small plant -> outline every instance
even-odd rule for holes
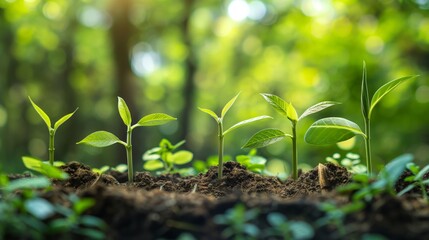
[[[87,144],[96,147],[106,147],[118,143],[124,146],[126,150],[128,170],[128,180],[130,183],[133,182],[134,176],[133,170],[132,151],[132,132],[135,128],[145,126],[156,126],[165,124],[171,121],[176,120],[175,118],[163,113],[155,113],[147,115],[141,118],[136,124],[132,125],[132,120],[131,115],[129,109],[124,100],[120,97],[118,97],[118,108],[119,114],[127,128],[127,137],[126,142],[120,140],[117,136],[112,133],[105,131],[99,131],[92,133],[76,144]]]
[[[308,116],[312,114],[316,113],[325,109],[339,103],[336,102],[326,101],[318,103],[310,107],[299,117],[295,109],[291,103],[288,103],[279,97],[275,95],[269,94],[261,94],[266,101],[278,112],[285,117],[288,118],[292,125],[292,134],[288,134],[278,129],[265,129],[258,132],[250,138],[243,148],[259,148],[267,146],[282,140],[287,137],[291,138],[292,142],[292,179],[298,179],[298,163],[297,140],[297,125],[299,121]]]
[[[327,156],[326,161],[332,163],[336,165],[345,167],[348,171],[354,174],[366,173],[367,169],[365,165],[361,164],[361,160],[359,155],[357,154],[351,153],[347,153],[345,157],[341,159],[341,155],[339,153],[335,153],[332,157],[328,157]]]
[[[367,74],[365,62],[363,63],[363,72],[361,92],[361,109],[365,124],[365,131],[363,132],[357,124],[349,120],[343,118],[333,117],[321,119],[312,124],[305,134],[305,140],[307,143],[319,145],[331,144],[347,140],[357,135],[359,135],[363,137],[365,141],[366,165],[367,165],[368,173],[372,173],[371,148],[370,139],[371,141],[370,130],[371,116],[375,106],[382,98],[402,83],[417,77],[418,76],[407,76],[393,80],[385,84],[377,90],[370,101],[367,83]]]
[[[225,135],[238,128],[257,121],[264,119],[271,118],[270,116],[265,116],[265,115],[252,118],[242,121],[234,125],[228,129],[224,131],[224,125],[223,121],[226,114],[231,107],[239,96],[238,94],[230,100],[223,108],[220,117],[215,113],[211,110],[203,108],[199,108],[202,112],[206,113],[215,119],[218,125],[218,179],[222,179],[223,167],[224,142]]]
[[[264,229],[264,238],[270,239],[272,237],[279,237],[282,239],[298,239],[300,240],[313,239],[315,233],[313,228],[311,225],[304,221],[288,220],[287,217],[280,213],[276,212],[272,212],[267,215],[267,220],[271,227]]]
[[[189,151],[183,150],[173,153],[176,149],[183,145],[186,142],[183,140],[173,146],[167,139],[162,139],[158,147],[156,147],[145,152],[143,156],[144,163],[143,168],[149,171],[153,171],[164,168],[164,172],[171,173],[174,169],[175,165],[183,165],[189,163],[193,157],[193,153]]]
[[[411,173],[411,175],[405,178],[404,181],[409,183],[411,184],[398,193],[399,197],[415,188],[420,188],[422,193],[423,198],[427,201],[429,201],[427,190],[427,186],[429,185],[429,179],[424,179],[424,177],[429,171],[429,165],[428,165],[421,169],[420,168],[419,166],[412,162],[408,164],[407,163],[407,168]]]
[[[383,194],[388,194],[392,196],[396,195],[395,189],[395,185],[397,181],[405,169],[407,165],[413,160],[413,156],[410,154],[405,154],[396,158],[386,165],[375,178],[373,178],[366,174],[355,174],[353,177],[353,182],[338,188],[338,191],[343,192],[353,192],[353,201],[368,201],[372,200],[376,196]]]
[[[222,232],[222,236],[226,239],[244,240],[245,239],[257,239],[260,234],[260,229],[254,224],[250,222],[254,221],[258,217],[259,213],[259,209],[254,208],[252,209],[246,209],[246,206],[241,203],[240,204],[236,204],[233,208],[229,209],[223,214],[221,214],[214,216],[214,223],[221,225],[225,225],[226,227]]]
[[[49,161],[50,165],[54,165],[54,153],[55,149],[54,142],[55,134],[58,128],[72,116],[77,110],[77,109],[73,112],[66,115],[61,118],[56,122],[55,123],[53,127],[52,127],[50,118],[49,117],[39,106],[34,103],[30,97],[28,97],[33,107],[45,123],[48,128],[49,134],[49,149],[48,147],[49,155]]]
[[[246,155],[240,155],[236,156],[236,161],[242,165],[246,167],[247,170],[257,173],[262,173],[265,169],[265,165],[267,161],[267,159],[261,156],[257,156],[257,150],[255,149],[251,149],[249,153]]]

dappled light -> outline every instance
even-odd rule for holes
[[[16,1],[0,1],[0,54],[0,132],[4,139],[0,140],[0,158],[2,164],[9,163],[18,168],[22,167],[15,159],[26,153],[47,159],[47,151],[40,140],[44,137],[41,122],[27,104],[29,95],[56,118],[63,112],[69,112],[79,107],[76,117],[60,130],[65,138],[58,138],[57,154],[65,161],[98,158],[90,163],[98,167],[106,161],[121,162],[120,149],[113,148],[105,154],[73,144],[89,132],[104,128],[116,133],[124,131],[114,105],[116,96],[123,97],[137,116],[163,111],[178,118],[178,122],[136,133],[135,152],[139,156],[162,138],[167,138],[174,142],[186,139],[185,147],[198,159],[203,160],[216,153],[216,127],[196,107],[208,108],[218,112],[228,99],[241,92],[225,123],[226,125],[263,114],[273,116],[272,120],[256,124],[251,128],[238,130],[225,140],[227,154],[232,156],[248,153],[240,147],[256,132],[267,127],[287,131],[290,127],[288,120],[276,114],[264,101],[259,93],[275,94],[294,105],[299,115],[309,106],[321,101],[335,101],[343,103],[302,121],[297,139],[303,141],[305,131],[317,118],[339,116],[359,121],[361,117],[359,98],[362,61],[367,62],[369,91],[372,95],[376,89],[388,81],[407,75],[421,75],[387,97],[374,112],[376,119],[373,124],[374,161],[378,164],[405,151],[415,153],[417,161],[427,161],[429,88],[427,79],[429,50],[429,0],[363,1],[311,0],[293,1],[264,0],[184,1],[151,0],[101,1],[55,1],[36,0]],[[300,159],[311,166],[336,152],[364,152],[362,139],[354,140],[327,147],[316,147],[303,143],[299,145]],[[259,152],[268,159],[282,159],[290,162],[291,143],[286,141],[281,144],[270,146]],[[117,150],[117,157],[109,157]]]

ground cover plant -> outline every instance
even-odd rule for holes
[[[327,101],[321,102],[314,105],[305,110],[303,114],[300,117],[291,103],[288,103],[279,97],[275,95],[263,93],[261,94],[266,101],[279,113],[288,119],[291,123],[291,130],[292,134],[288,134],[278,129],[265,129],[258,132],[249,139],[243,148],[258,148],[267,146],[282,140],[288,136],[292,141],[292,178],[297,180],[298,176],[298,162],[297,139],[297,125],[299,121],[306,117],[310,115],[321,111],[325,109],[334,105],[338,104],[337,102]]]
[[[132,151],[132,132],[135,128],[139,127],[148,126],[156,126],[165,124],[171,121],[177,120],[175,118],[163,113],[155,113],[147,115],[141,118],[136,124],[132,125],[132,119],[130,111],[125,101],[120,97],[118,97],[118,111],[120,116],[127,128],[127,136],[125,142],[121,140],[114,134],[106,131],[97,131],[89,135],[76,144],[87,144],[96,147],[106,147],[118,143],[124,146],[126,150],[127,161],[128,169],[128,180],[130,183],[133,182],[134,176],[133,166]]]
[[[305,141],[312,144],[323,145],[336,143],[347,140],[357,135],[363,136],[365,143],[365,148],[366,162],[368,173],[372,173],[371,148],[371,118],[374,108],[381,99],[401,84],[406,81],[416,78],[418,76],[408,76],[399,78],[391,81],[383,85],[375,92],[370,102],[370,98],[368,89],[366,65],[364,61],[363,66],[362,82],[361,93],[361,109],[365,125],[364,132],[356,123],[344,118],[334,117],[324,118],[317,121],[310,126],[305,135]]]
[[[263,115],[238,122],[226,130],[224,130],[224,118],[226,114],[235,102],[239,95],[238,94],[230,100],[223,108],[219,117],[216,113],[209,109],[203,108],[199,108],[199,110],[211,116],[216,122],[218,126],[218,179],[222,178],[223,167],[224,143],[224,139],[225,135],[238,128],[260,120],[271,118],[270,116]]]

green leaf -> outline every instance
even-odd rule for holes
[[[393,90],[402,83],[408,80],[414,79],[415,78],[419,76],[407,76],[405,77],[399,78],[391,81],[387,83],[381,87],[377,90],[372,98],[370,107],[369,112],[369,117],[371,117],[371,114],[376,104],[387,94]]]
[[[216,122],[219,122],[220,120],[220,119],[217,115],[217,114],[212,111],[213,110],[198,107],[199,110],[203,112],[208,114],[215,119]]]
[[[47,126],[50,131],[51,128],[51,122],[49,117],[39,106],[34,103],[30,97],[28,97],[33,107],[39,115],[43,120]]]
[[[321,111],[334,105],[340,104],[342,103],[330,101],[324,101],[319,103],[318,103],[308,108],[304,112],[299,118],[298,121],[299,121],[304,118],[310,115]]]
[[[43,161],[31,157],[27,157],[25,156],[21,158],[26,168],[40,173],[47,177],[57,179],[61,179],[63,180],[69,178],[68,174],[62,171],[56,167],[49,164],[43,162]]]
[[[406,168],[406,165],[412,161],[413,159],[413,155],[409,154],[404,154],[394,159],[385,166],[380,172],[377,178],[377,181],[373,183],[373,186],[377,188],[384,188],[387,186],[393,187],[394,185],[397,181]]]
[[[419,171],[420,172],[416,175],[415,179],[418,180],[422,179],[424,175],[428,172],[429,172],[429,165],[426,165],[423,169]]]
[[[118,137],[111,133],[106,131],[97,131],[93,133],[92,133],[76,144],[87,144],[96,147],[106,147],[112,145],[116,143],[119,143],[125,146],[126,146],[126,143],[120,140]]]
[[[239,93],[229,101],[223,108],[221,114],[221,119],[223,119],[226,114],[233,104],[234,104],[240,93]]]
[[[192,162],[193,154],[193,153],[189,151],[183,150],[181,150],[171,155],[170,159],[173,164],[178,165],[182,165],[190,162],[191,160]]]
[[[78,109],[78,107],[76,110],[71,113],[68,114],[59,119],[54,125],[54,130],[57,130],[59,127],[60,126],[70,118]]]
[[[307,143],[314,144],[318,145],[331,144],[339,142],[344,141],[358,135],[366,136],[361,130],[357,124],[346,119],[342,118],[334,117],[321,119],[312,124],[306,133],[304,138]]]
[[[165,124],[171,121],[177,120],[177,118],[175,118],[169,115],[162,113],[154,113],[145,116],[140,119],[137,124],[136,124],[131,128],[134,128],[140,126],[156,126]]]
[[[127,105],[125,101],[125,100],[120,97],[118,97],[118,109],[120,116],[121,117],[123,121],[126,126],[131,126],[132,118],[131,119],[131,114]]]
[[[249,124],[257,121],[270,118],[272,119],[272,117],[264,115],[262,116],[260,116],[245,120],[238,123],[229,128],[228,130],[224,131],[223,135],[225,135],[233,130],[237,129],[238,128]]]
[[[265,129],[258,132],[252,136],[242,148],[259,148],[267,146],[277,142],[280,141],[286,137],[288,137],[292,138],[292,135],[286,134],[282,131],[277,129]]]
[[[293,122],[297,122],[298,120],[298,115],[295,109],[291,103],[290,103],[287,109],[287,118],[291,121]]]
[[[45,188],[50,187],[51,183],[49,179],[45,177],[37,177],[33,178],[24,178],[11,181],[8,185],[2,189],[8,192],[12,192],[19,189],[26,189],[41,188]]]
[[[264,94],[261,94],[268,103],[277,111],[281,114],[286,117],[288,117],[287,111],[289,104],[279,97],[275,95],[263,93]]]
[[[368,119],[369,117],[370,108],[369,101],[369,97],[367,81],[367,75],[366,64],[367,63],[363,62],[363,72],[362,77],[361,96],[361,107],[362,113],[365,119]]]
[[[159,160],[149,160],[144,163],[143,168],[149,171],[152,171],[157,170],[163,168],[164,168],[164,164]]]

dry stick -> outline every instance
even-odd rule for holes
[[[330,186],[328,178],[328,168],[324,165],[320,163],[318,165],[318,171],[319,183],[322,193],[325,193],[329,187]]]

